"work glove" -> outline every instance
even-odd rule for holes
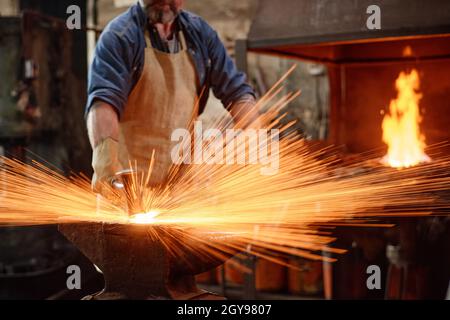
[[[239,129],[262,129],[263,125],[259,118],[260,114],[259,109],[254,98],[250,95],[246,95],[236,102],[231,106],[231,110],[235,110],[234,115],[235,127]]]
[[[118,159],[119,150],[119,146],[118,142],[111,138],[107,138],[102,141],[94,148],[92,162],[92,166],[94,170],[94,174],[92,180],[92,187],[93,191],[109,199],[113,196],[113,190],[111,186],[112,181],[116,173],[122,170],[121,164]]]

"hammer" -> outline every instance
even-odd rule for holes
[[[133,192],[133,175],[136,176],[137,172],[131,169],[126,169],[116,173],[111,181],[112,187],[117,190],[122,192],[126,198],[126,210],[129,216],[132,216],[140,213],[144,213],[144,207],[142,201],[142,197],[139,193]]]

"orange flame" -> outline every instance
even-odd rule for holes
[[[417,70],[413,69],[410,73],[401,72],[396,81],[396,86],[398,94],[396,99],[391,100],[389,108],[390,113],[385,115],[382,125],[383,133],[383,140],[388,146],[388,152],[381,161],[388,166],[399,168],[411,167],[423,162],[429,162],[430,158],[425,153],[425,139],[419,128],[422,119],[419,110],[419,102],[423,95],[418,91],[420,86],[420,82]]]

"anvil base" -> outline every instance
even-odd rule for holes
[[[182,300],[193,299],[225,299],[217,295],[200,290],[197,286],[194,278],[195,274],[205,271],[219,265],[224,261],[215,260],[205,261],[200,269],[195,270],[190,267],[180,268],[180,263],[175,262],[176,258],[171,255],[159,236],[154,235],[159,233],[168,235],[168,232],[160,227],[144,225],[125,225],[98,223],[60,225],[59,229],[76,247],[102,271],[105,279],[105,289],[101,292],[85,298],[98,300],[111,299],[178,299]],[[183,247],[182,239],[178,239],[179,243],[178,250]],[[200,265],[197,260],[196,265]]]

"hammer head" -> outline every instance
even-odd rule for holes
[[[137,173],[131,169],[127,169],[116,173],[113,178],[111,183],[114,189],[121,191],[126,199],[126,210],[130,216],[144,212],[142,197],[137,189],[133,187],[133,186]]]

